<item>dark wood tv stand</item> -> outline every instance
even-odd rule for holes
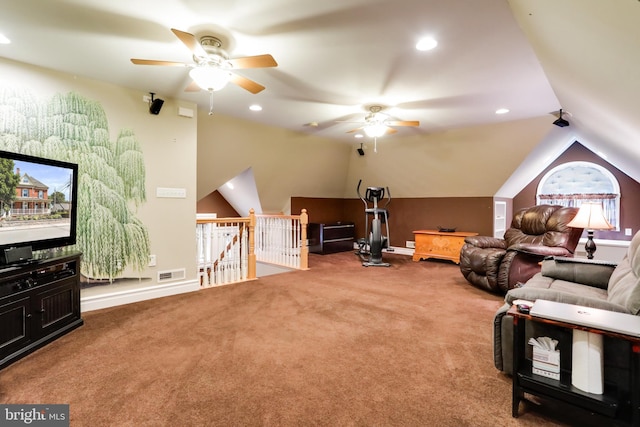
[[[0,266],[0,331],[0,369],[80,326],[83,324],[80,309],[80,264],[81,252],[52,252],[52,255],[42,256],[24,264]]]

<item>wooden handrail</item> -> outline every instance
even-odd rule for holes
[[[259,236],[259,241],[258,248],[255,252],[259,260],[269,263],[304,270],[308,269],[308,255],[307,234],[308,214],[306,209],[302,209],[300,215],[255,215],[265,229],[258,230]],[[270,234],[268,227],[274,227],[274,235]]]
[[[201,260],[205,258],[205,264],[200,264],[201,278],[205,274],[209,277],[209,281],[219,285],[220,276],[224,276],[224,280],[228,280],[227,275],[232,275],[234,281],[238,275],[242,276],[242,280],[249,280],[257,278],[257,270],[256,265],[258,258],[256,251],[256,229],[259,217],[261,221],[261,228],[265,226],[263,218],[271,219],[266,223],[266,227],[260,230],[261,253],[260,261],[277,264],[296,269],[308,269],[308,260],[307,231],[308,217],[307,210],[303,209],[300,215],[256,215],[254,209],[250,209],[248,217],[216,218],[205,219],[201,218],[196,220],[197,225],[213,224],[211,235],[200,234],[198,258]],[[228,226],[233,228],[229,233],[230,240],[217,232],[212,231],[221,226],[221,233],[227,233],[223,228]],[[206,254],[220,250],[215,254],[209,260]],[[264,241],[268,241],[269,246],[265,250]],[[230,255],[229,264],[224,261]],[[241,255],[239,261],[234,253]],[[277,258],[274,262],[270,257]]]

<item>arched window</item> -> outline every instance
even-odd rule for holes
[[[573,207],[578,207],[584,202],[596,202],[602,204],[604,213],[609,223],[613,225],[615,230],[619,231],[620,191],[619,183],[610,171],[597,164],[586,162],[577,161],[563,164],[552,169],[541,179],[537,191],[537,204],[554,204]]]

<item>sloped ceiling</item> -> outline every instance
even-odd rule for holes
[[[561,107],[569,113],[570,127],[550,134],[524,162],[538,165],[576,139],[640,182],[640,123],[636,113],[640,90],[640,2],[636,0],[340,0],[311,1],[291,0],[164,0],[160,2],[150,0],[106,2],[102,0],[3,0],[0,15],[0,30],[14,42],[0,47],[1,57],[157,94],[197,102],[204,110],[209,107],[207,93],[184,93],[189,80],[183,68],[134,66],[128,59],[135,57],[190,62],[191,54],[170,31],[172,27],[196,33],[213,31],[229,39],[232,56],[272,53],[279,63],[278,68],[247,70],[243,74],[268,88],[255,96],[235,86],[215,94],[215,109],[223,114],[322,137],[353,142],[352,123],[336,123],[337,119],[360,119],[365,104],[375,102],[399,106],[393,115],[402,120],[420,120],[420,128],[404,128],[392,138],[408,138],[466,127],[545,116]],[[418,36],[433,35],[441,42],[434,51],[417,53],[413,47]],[[247,109],[254,101],[266,107],[259,115]],[[512,109],[508,115],[493,114],[499,106]]]
[[[209,95],[205,92],[184,92],[190,81],[187,68],[132,65],[130,58],[167,60],[193,65],[192,54],[169,29],[174,28],[199,36],[212,35],[219,37],[232,58],[272,53],[279,67],[237,70],[239,74],[266,86],[266,90],[254,95],[232,84],[213,94],[213,112],[325,138],[354,142],[354,133],[346,132],[359,127],[372,103],[392,107],[387,111],[395,120],[420,121],[420,127],[402,127],[392,138],[421,135],[472,126],[539,117],[559,108],[558,102],[532,50],[505,0],[161,0],[106,1],[102,0],[3,0],[0,12],[0,31],[13,41],[8,45],[0,45],[0,57],[140,90],[142,95],[154,91],[159,98],[169,97],[198,103],[201,109],[209,110]],[[423,53],[414,49],[417,41],[424,36],[437,38],[438,48]],[[260,114],[248,109],[253,102],[263,105]],[[496,110],[503,107],[512,111],[498,116]]]
[[[514,15],[528,39],[563,109],[572,113],[567,119],[572,123],[558,139],[545,142],[549,149],[532,154],[529,160],[559,154],[556,150],[576,139],[636,180],[640,182],[640,123],[638,112],[638,101],[640,94],[640,2],[635,0],[602,1],[598,0],[508,0]]]

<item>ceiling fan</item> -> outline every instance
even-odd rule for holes
[[[368,107],[369,112],[365,117],[363,122],[363,126],[347,131],[347,133],[351,133],[363,130],[367,136],[374,137],[379,137],[390,134],[396,133],[398,131],[393,127],[401,127],[405,126],[416,127],[420,125],[419,121],[406,121],[390,120],[390,116],[388,114],[381,112],[386,108],[379,105],[373,105]]]
[[[365,117],[363,122],[358,122],[364,124],[357,128],[347,131],[347,133],[354,133],[362,129],[367,136],[374,138],[374,152],[377,152],[377,138],[386,135],[395,133],[398,131],[393,127],[416,127],[420,125],[420,121],[407,121],[391,120],[391,118],[388,114],[381,112],[386,108],[380,105],[372,105],[367,108],[369,112]]]
[[[191,68],[189,74],[193,81],[185,90],[190,91],[206,90],[212,92],[224,88],[229,81],[254,94],[266,88],[256,82],[235,73],[235,70],[243,69],[273,67],[278,65],[272,56],[268,54],[236,58],[230,58],[227,52],[222,47],[222,42],[218,37],[205,35],[198,40],[193,34],[175,29],[170,29],[193,54],[193,64],[169,61],[131,58],[131,63],[138,65],[175,66]]]

